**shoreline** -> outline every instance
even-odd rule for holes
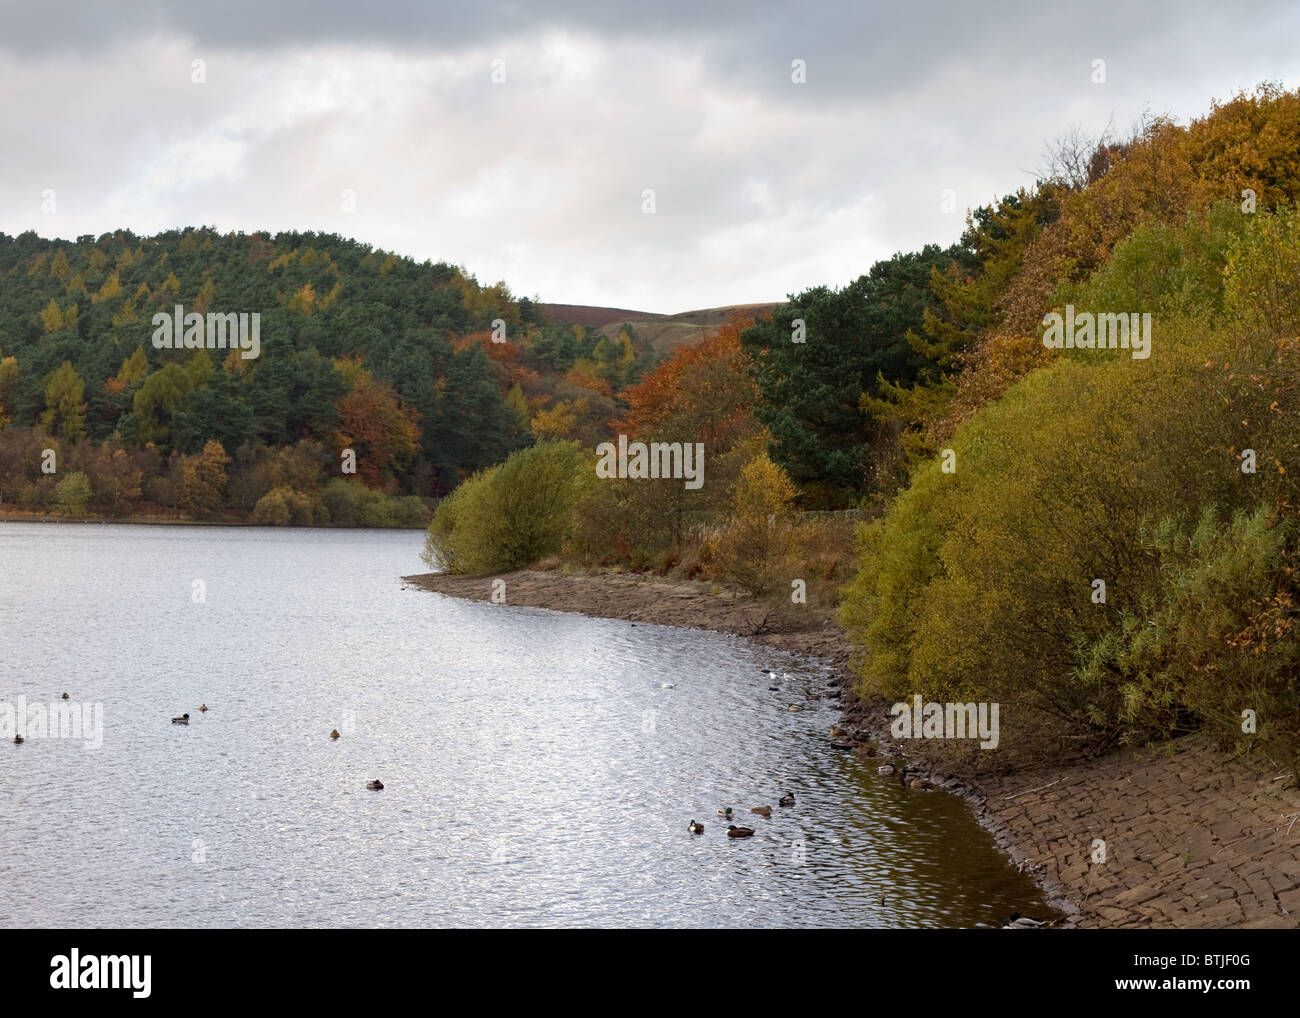
[[[281,526],[236,519],[215,519],[205,520],[177,517],[131,516],[119,517],[91,516],[63,516],[41,513],[7,512],[0,509],[0,523],[21,522],[60,524],[104,524],[145,526],[149,525],[254,528],[289,530],[329,529],[334,530],[407,530],[424,532],[428,527],[372,527],[356,525],[313,524],[285,525]]]
[[[626,621],[728,633],[781,650],[817,659],[830,669],[829,689],[822,695],[840,701],[846,738],[868,753],[907,758],[938,787],[965,798],[978,822],[1018,868],[1032,876],[1053,908],[1066,915],[1064,925],[1085,928],[1300,928],[1300,788],[1260,761],[1222,755],[1198,735],[1139,750],[1120,750],[1092,760],[975,776],[927,768],[924,753],[903,753],[888,732],[888,704],[863,702],[854,693],[850,641],[829,610],[810,605],[794,607],[761,602],[717,584],[625,573],[583,573],[525,569],[493,576],[411,575],[402,580],[427,591],[465,599],[491,601],[493,579],[506,581],[506,603]]]

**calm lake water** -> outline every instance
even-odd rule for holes
[[[420,533],[0,523],[0,704],[49,703],[68,691],[71,705],[103,705],[102,747],[48,736],[0,744],[0,925],[9,927],[808,926],[898,927],[995,925],[1012,912],[1044,909],[1033,883],[1016,873],[956,797],[903,790],[866,760],[830,749],[826,733],[838,714],[833,700],[809,701],[799,714],[784,708],[825,683],[809,663],[720,635],[456,600],[405,586],[400,576],[422,571]],[[758,833],[749,840],[728,840],[716,809],[731,804]],[[768,691],[767,667],[787,675],[780,693]],[[760,803],[774,806],[770,822],[747,811]],[[787,789],[798,797],[795,809],[775,807]],[[691,818],[706,823],[702,837],[686,833]],[[168,723],[188,711],[188,728]]]

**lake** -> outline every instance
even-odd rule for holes
[[[835,700],[803,700],[826,683],[816,664],[723,635],[451,599],[404,585],[399,577],[420,571],[421,532],[319,530],[0,522],[0,705],[60,703],[103,719],[99,739],[30,735],[22,745],[0,742],[0,925],[8,927],[281,927],[584,926],[969,927],[1045,909],[1034,883],[1014,870],[961,801],[942,792],[913,792],[876,773],[876,762],[830,748],[826,732],[839,716]],[[717,808],[731,805],[757,834],[729,840]],[[781,692],[770,692],[765,668],[781,674]],[[770,821],[748,812],[759,803],[774,807]],[[775,801],[789,790],[797,805],[782,810]],[[707,825],[703,835],[687,834],[692,818]]]

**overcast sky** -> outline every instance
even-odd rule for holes
[[[338,232],[405,255],[463,264],[484,283],[504,279],[518,296],[664,312],[772,300],[820,283],[843,285],[894,252],[957,239],[965,209],[1032,182],[1046,143],[1069,127],[1129,129],[1145,107],[1186,120],[1266,78],[1300,86],[1300,3],[1260,0],[1243,9],[1198,0],[1073,3],[804,3],[611,2],[442,4],[375,0],[74,3],[57,0],[0,0],[0,231],[71,238],[126,227],[142,234],[195,223],[243,231],[293,229]],[[795,60],[806,62],[806,84],[792,81]],[[944,190],[955,191],[956,213],[943,212]],[[44,190],[55,191],[55,212],[42,212]],[[1105,83],[1093,83],[1095,60],[1105,60]],[[655,212],[643,213],[644,189],[653,189]],[[355,212],[344,212],[344,191],[355,192]],[[198,59],[207,81],[193,82]]]

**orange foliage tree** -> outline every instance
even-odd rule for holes
[[[339,453],[348,448],[355,450],[358,477],[369,487],[382,490],[389,486],[395,476],[414,459],[420,442],[419,413],[401,402],[390,385],[377,380],[356,361],[336,361],[335,368],[351,381],[351,388],[338,400],[341,422],[335,440]]]

